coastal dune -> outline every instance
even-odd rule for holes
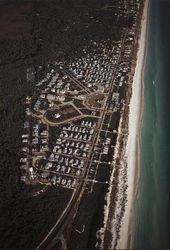
[[[132,244],[133,217],[134,203],[135,197],[136,195],[139,178],[139,139],[141,123],[142,118],[143,100],[143,92],[144,85],[143,87],[144,77],[144,69],[146,50],[147,25],[148,21],[148,10],[149,2],[150,1],[146,0],[145,3],[141,25],[141,34],[139,40],[139,46],[137,56],[137,61],[133,80],[132,91],[132,95],[130,103],[129,116],[129,132],[127,144],[126,148],[127,168],[127,175],[128,179],[127,182],[128,186],[127,193],[127,202],[124,215],[122,220],[120,232],[120,236],[116,249],[130,249]]]

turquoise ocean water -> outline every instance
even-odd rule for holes
[[[144,106],[143,119],[140,137],[140,178],[135,205],[134,222],[134,234],[133,249],[168,249],[169,227],[169,189],[168,185],[169,177],[169,158],[168,153],[169,139],[169,111],[168,106],[169,74],[169,53],[168,49],[169,45],[168,18],[168,10],[169,0],[150,0],[149,23],[147,53],[145,68],[144,87]]]

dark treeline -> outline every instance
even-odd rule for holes
[[[29,1],[31,6],[27,14],[26,19],[30,27],[30,33],[25,34],[23,33],[10,39],[0,39],[0,62],[1,64],[14,61],[20,59],[25,59],[41,61],[43,56],[44,60],[58,59],[66,59],[82,54],[82,48],[87,44],[89,40],[101,41],[103,39],[108,39],[119,40],[121,33],[121,27],[131,26],[132,20],[129,16],[129,22],[126,18],[122,17],[118,20],[114,14],[117,10],[115,6],[110,12],[103,9],[109,2],[108,0],[94,0],[90,1],[80,0],[64,0],[66,1],[56,0],[42,1],[36,0],[38,1]],[[119,25],[118,29],[112,28]],[[22,1],[22,3],[28,3],[28,1]],[[11,5],[15,1],[10,1]],[[19,0],[17,4],[21,4]],[[116,5],[116,0],[114,4]]]

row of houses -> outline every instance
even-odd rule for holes
[[[69,71],[73,73],[77,78],[81,79],[81,82],[87,87],[93,90],[94,91],[99,89],[102,84],[104,86],[103,91],[107,91],[109,87],[111,79],[112,79],[114,70],[114,65],[116,64],[120,50],[119,46],[114,47],[113,43],[109,45],[109,48],[105,49],[108,45],[103,43],[97,44],[99,43],[95,43],[95,45],[97,49],[91,53],[88,54],[81,58],[77,58],[76,62],[74,61],[69,63],[68,65]]]
[[[53,69],[51,69],[51,71],[47,73],[45,78],[44,78],[36,84],[37,87],[40,92],[40,93],[34,105],[33,110],[37,112],[37,111],[46,110],[49,108],[53,107],[55,102],[57,101],[62,102],[64,102],[66,98],[65,97],[65,93],[70,90],[70,86],[71,84],[68,80],[68,76],[66,75],[62,75],[57,72]]]
[[[92,139],[92,135],[94,131],[94,129],[92,129],[90,130],[85,132],[85,133],[66,131],[62,131],[60,135],[60,138],[65,138],[66,140],[66,138],[71,140],[72,139],[82,141],[86,141],[90,142]]]
[[[40,181],[47,180],[45,181],[52,184],[50,185],[58,185],[62,186],[66,188],[72,188],[72,189],[76,188],[77,182],[77,180],[72,178],[72,177],[56,175],[57,174],[52,174],[48,172],[41,172],[39,175]]]

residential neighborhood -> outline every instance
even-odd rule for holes
[[[92,188],[97,172],[99,165],[103,163],[111,163],[113,155],[118,123],[117,123],[121,108],[125,101],[125,91],[127,88],[131,64],[131,44],[133,43],[132,32],[127,29],[120,42],[113,42],[109,40],[98,43],[91,41],[90,47],[91,53],[88,47],[84,47],[84,56],[73,61],[71,60],[65,63],[57,62],[48,65],[48,71],[44,78],[36,84],[38,95],[31,97],[27,97],[25,106],[26,118],[24,125],[24,129],[25,133],[22,134],[22,140],[23,146],[21,150],[20,169],[20,181],[29,184],[43,183],[41,184],[61,186],[67,188],[76,189],[80,184],[80,180],[84,177],[87,181],[88,192],[92,192]],[[100,125],[103,110],[105,112],[104,119]],[[29,68],[28,73],[33,75],[34,71],[32,72]],[[88,172],[85,177],[86,170]],[[93,146],[95,150],[92,151]]]

